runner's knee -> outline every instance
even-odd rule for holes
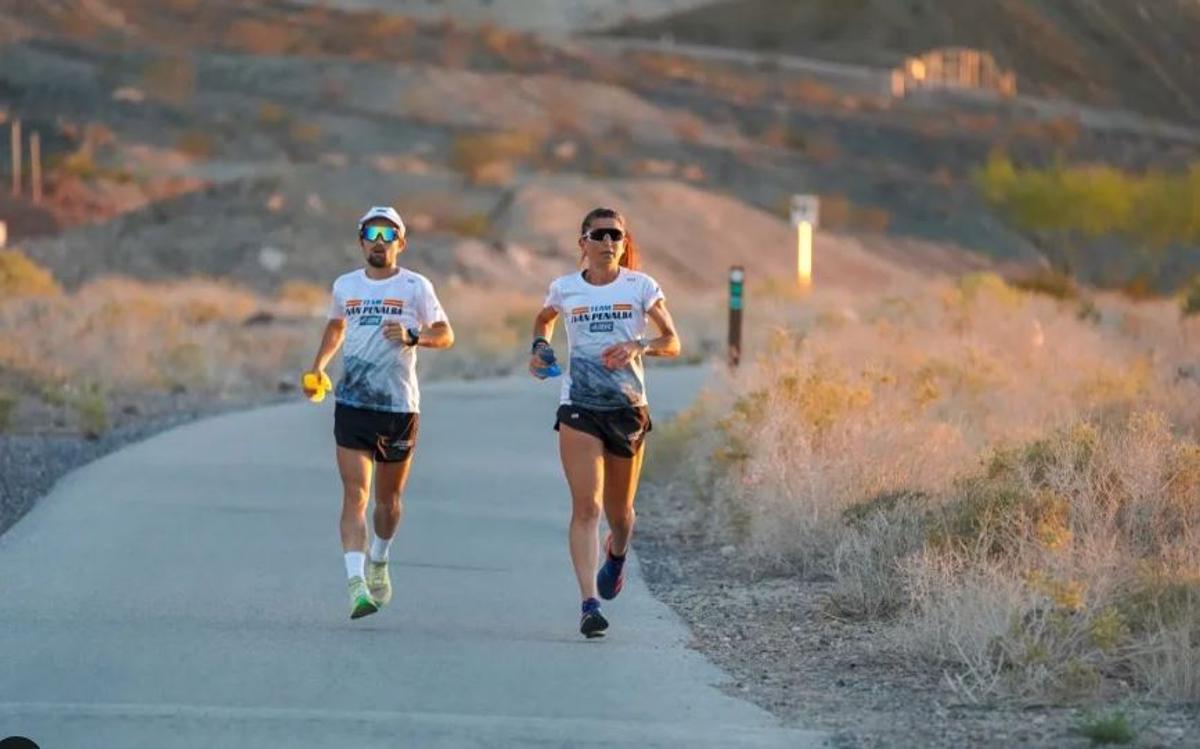
[[[636,521],[636,511],[632,508],[624,508],[608,514],[608,519],[609,525],[613,530],[624,533],[631,531]]]
[[[572,508],[572,519],[579,522],[598,522],[601,514],[601,508],[598,503],[576,502]]]
[[[390,512],[396,513],[400,511],[402,503],[401,493],[397,492],[391,495],[386,494],[382,496],[377,495],[376,500],[377,506],[381,507]]]
[[[365,507],[368,502],[368,491],[366,487],[358,486],[345,486],[343,493],[343,505],[349,508],[356,508]]]

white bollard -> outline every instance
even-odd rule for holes
[[[812,279],[812,224],[807,221],[802,221],[797,225],[798,239],[797,272],[798,286],[803,290],[811,289]]]
[[[819,197],[815,195],[794,195],[792,199],[791,212],[791,222],[797,231],[797,284],[802,291],[808,291],[812,285],[813,253],[813,230],[818,225],[819,207]]]

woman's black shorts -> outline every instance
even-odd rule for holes
[[[371,453],[376,462],[403,462],[410,457],[415,446],[419,427],[419,414],[408,412],[388,412],[347,406],[339,403],[335,405],[334,432],[337,445],[344,448],[367,451]]]
[[[605,451],[621,457],[632,458],[643,443],[646,434],[652,430],[652,424],[647,407],[643,406],[606,410],[589,409],[573,405],[565,404],[560,406],[556,414],[555,431],[561,424],[596,437],[602,441]]]

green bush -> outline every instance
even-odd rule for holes
[[[1184,290],[1181,301],[1181,314],[1185,317],[1187,317],[1200,312],[1200,274],[1193,277]]]
[[[108,429],[108,404],[105,390],[97,383],[87,383],[80,386],[61,382],[48,384],[42,387],[40,395],[43,402],[54,407],[70,409],[75,415],[77,424],[82,434],[91,439],[100,438]]]
[[[974,176],[976,184],[987,201],[1023,229],[1035,232],[1093,238],[1108,235],[1120,235],[1160,248],[1177,242],[1190,243],[1200,242],[1200,163],[1193,164],[1186,173],[1171,175],[1156,173],[1136,175],[1106,166],[1056,166],[1048,169],[1018,168],[1004,154],[994,154]]]
[[[1048,269],[1014,279],[1009,282],[1011,286],[1028,292],[1040,294],[1063,300],[1072,300],[1078,298],[1080,292],[1071,277],[1058,271]]]
[[[1093,745],[1126,744],[1131,743],[1136,737],[1136,733],[1125,714],[1118,711],[1106,716],[1088,715],[1075,728],[1076,733],[1091,740]]]
[[[15,410],[17,403],[17,397],[10,393],[4,392],[0,392],[0,432],[7,431],[11,424],[12,416]]]

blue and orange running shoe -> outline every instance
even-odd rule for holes
[[[605,543],[606,560],[597,573],[596,583],[599,594],[604,600],[613,600],[622,589],[625,577],[624,570],[625,556],[617,557],[611,553],[611,532],[606,536]]]
[[[588,598],[582,602],[582,612],[580,626],[580,631],[585,637],[590,638],[602,637],[608,626],[608,622],[602,614],[600,608],[600,602],[594,598]]]

